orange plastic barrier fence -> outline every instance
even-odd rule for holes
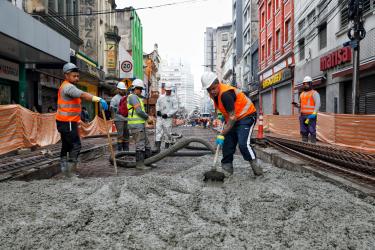
[[[33,112],[19,105],[0,105],[0,155],[10,152],[17,149],[35,146],[44,146],[57,143],[60,139],[60,135],[58,132],[56,127],[55,114],[50,113],[46,114],[41,114]],[[80,133],[81,137],[93,135],[105,134],[107,129],[111,128],[112,121],[107,121],[108,127],[106,128],[104,120],[96,116],[92,122],[86,124],[82,122]]]
[[[317,123],[317,137],[319,141],[363,152],[371,153],[375,153],[375,115],[359,115],[341,114],[319,113]],[[293,116],[273,115],[264,115],[264,131],[268,132],[288,138],[300,139],[299,118],[297,115]]]

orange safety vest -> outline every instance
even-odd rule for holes
[[[70,83],[68,81],[64,81],[61,85],[58,92],[58,100],[57,104],[58,104],[56,116],[56,120],[64,122],[79,122],[81,119],[81,99],[79,98],[73,98],[69,100],[66,100],[62,98],[61,92],[65,86],[65,85]]]
[[[300,110],[302,114],[304,114],[308,115],[313,113],[315,109],[315,102],[313,96],[316,92],[315,90],[311,90],[307,92],[302,92],[300,95],[300,103],[301,107]]]
[[[224,84],[220,83],[219,88],[218,103],[215,102],[215,107],[220,110],[224,117],[227,122],[229,118],[229,115],[221,101],[222,94],[228,91],[233,90],[235,91],[236,97],[234,108],[235,116],[237,120],[239,120],[243,118],[256,112],[256,109],[254,105],[250,99],[241,91],[234,87]]]

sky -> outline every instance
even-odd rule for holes
[[[145,53],[153,52],[154,44],[158,43],[159,53],[162,58],[181,58],[182,61],[186,61],[190,63],[192,72],[194,76],[194,80],[195,92],[201,89],[200,77],[203,72],[204,58],[204,33],[207,27],[216,27],[231,22],[232,18],[231,0],[198,0],[195,2],[178,4],[173,6],[168,6],[152,9],[136,10],[141,20],[143,28],[143,49]],[[187,0],[116,0],[117,8],[122,8],[132,6],[136,8],[186,1]]]

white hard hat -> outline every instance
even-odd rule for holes
[[[164,90],[172,90],[173,86],[172,83],[166,83],[164,88],[166,89]]]
[[[122,90],[126,90],[126,86],[124,82],[118,82],[117,84],[117,88]]]
[[[63,67],[63,71],[64,75],[66,73],[68,73],[73,70],[77,70],[79,69],[75,64],[71,63],[66,63]]]
[[[143,88],[144,90],[145,86],[142,80],[140,79],[135,79],[132,84],[133,89],[134,88],[136,87]]]
[[[202,86],[205,89],[209,88],[215,81],[216,79],[217,81],[217,75],[213,72],[204,72],[201,78]]]
[[[309,83],[312,82],[312,78],[310,76],[306,76],[305,78],[304,76],[303,83],[307,83],[305,82]]]

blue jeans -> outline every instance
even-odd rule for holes
[[[233,163],[233,156],[236,150],[237,143],[239,145],[240,151],[242,155],[244,160],[249,161],[255,160],[256,157],[255,152],[250,145],[251,135],[256,122],[256,115],[246,117],[241,120],[237,121],[233,128],[225,136],[224,144],[222,150],[223,154],[223,158],[221,163]]]
[[[303,136],[307,137],[309,134],[313,136],[316,136],[316,119],[309,119],[309,123],[307,124],[305,124],[306,118],[307,120],[308,115],[301,115],[300,118],[300,134]]]

